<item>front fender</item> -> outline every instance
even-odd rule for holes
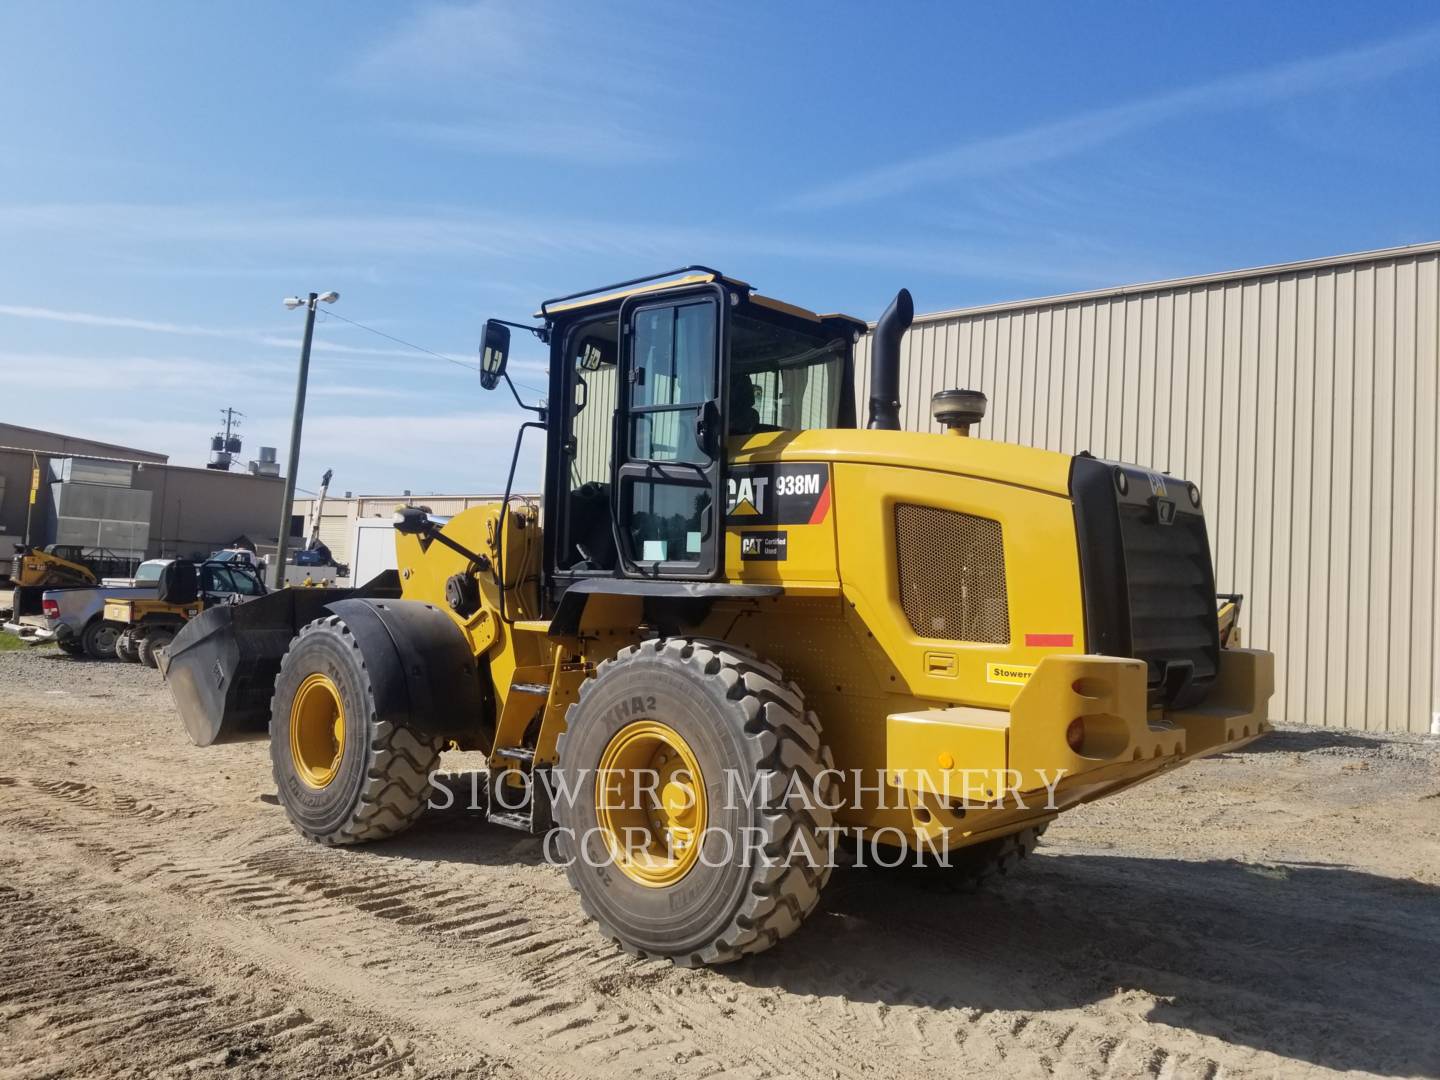
[[[452,739],[464,749],[490,749],[485,734],[493,731],[493,699],[484,673],[461,628],[442,608],[422,601],[351,597],[326,606],[345,622],[360,646],[375,686],[397,695],[404,693],[405,700],[389,703],[397,715],[408,715],[410,725],[421,734]]]

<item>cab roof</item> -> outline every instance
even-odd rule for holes
[[[654,275],[632,279],[544,301],[534,317],[552,321],[558,316],[613,304],[628,297],[692,285],[719,282],[740,290],[749,302],[795,317],[818,323],[836,321],[848,324],[863,333],[868,329],[868,322],[848,315],[835,313],[818,314],[802,307],[756,293],[751,285],[737,278],[727,276],[709,267],[694,265]]]

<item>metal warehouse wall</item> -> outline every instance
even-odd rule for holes
[[[1440,243],[920,317],[904,342],[902,358],[902,421],[907,429],[940,430],[928,417],[928,396],[943,387],[972,387],[990,395],[989,415],[976,431],[982,437],[1130,461],[1192,479],[1202,488],[1219,588],[1246,594],[1243,628],[1249,643],[1277,652],[1276,717],[1295,721],[1372,730],[1428,731],[1440,702],[1440,672],[1436,661],[1440,584],[1436,537],[1440,455],[1437,451]],[[868,400],[868,340],[858,353],[858,401]]]

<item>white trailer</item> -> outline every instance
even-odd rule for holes
[[[350,548],[350,584],[363,585],[385,570],[398,569],[398,565],[393,518],[387,517],[356,518],[352,529]]]

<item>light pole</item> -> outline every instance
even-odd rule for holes
[[[307,298],[289,297],[282,302],[290,311],[304,305],[307,310],[297,381],[287,468],[284,478],[284,489],[275,561],[270,573],[270,586],[277,589],[284,586],[289,532],[298,466],[309,365],[317,302],[333,303],[339,299],[338,292],[330,291],[322,294],[310,292]]]

